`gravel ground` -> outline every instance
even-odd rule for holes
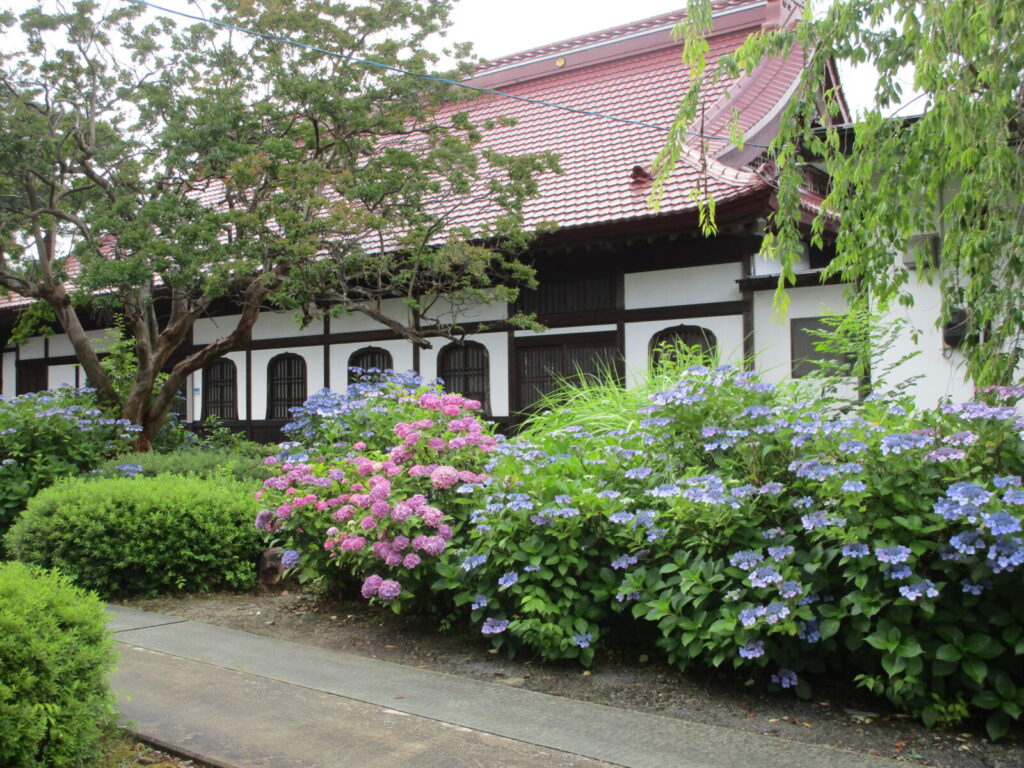
[[[720,673],[681,672],[648,660],[642,652],[599,656],[591,670],[583,671],[577,666],[547,664],[522,658],[509,659],[490,650],[480,638],[460,633],[440,633],[429,620],[395,615],[356,599],[331,600],[292,588],[251,594],[206,594],[131,601],[132,607],[240,629],[254,633],[443,672],[503,683],[541,692],[805,742],[828,744],[846,749],[942,768],[1024,768],[1024,729],[1019,728],[998,744],[988,743],[979,724],[957,731],[929,730],[862,691],[817,681],[815,700],[803,703],[791,695],[762,692],[754,683]]]

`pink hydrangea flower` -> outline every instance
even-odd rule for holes
[[[453,486],[459,479],[459,472],[454,467],[443,465],[434,469],[430,476],[431,482],[434,487],[440,489],[447,489]]]
[[[358,441],[353,444],[353,449],[360,451],[365,450],[367,446],[365,442],[361,441]]]
[[[428,445],[432,450],[439,451],[445,448],[447,444],[446,440],[442,438],[438,437],[434,437],[429,440]]]
[[[382,600],[392,600],[398,597],[401,593],[401,587],[400,583],[394,580],[387,579],[382,581],[378,587],[377,592],[377,597]]]
[[[404,568],[411,570],[420,564],[421,558],[414,553],[408,553],[402,560],[402,564]]]
[[[377,523],[373,516],[369,515],[363,517],[359,524],[361,529],[366,530],[371,530],[376,527]]]
[[[436,529],[442,522],[443,518],[443,513],[439,510],[430,506],[425,506],[420,511],[425,524]]]
[[[441,406],[442,400],[436,393],[426,393],[420,396],[419,403],[421,407],[432,410],[438,410]]]
[[[358,551],[363,549],[366,544],[366,539],[361,536],[354,536],[345,539],[340,546],[343,551]]]
[[[368,599],[378,594],[380,588],[384,581],[382,577],[374,573],[366,578],[361,588],[361,593],[364,598]]]

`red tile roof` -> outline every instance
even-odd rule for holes
[[[527,202],[524,211],[528,227],[552,221],[565,228],[622,222],[660,215],[692,211],[697,206],[691,195],[700,182],[699,137],[690,142],[668,183],[659,215],[648,204],[649,185],[641,178],[666,140],[666,132],[492,95],[453,105],[437,117],[444,122],[446,114],[467,110],[476,123],[499,117],[514,117],[517,125],[497,127],[486,133],[485,146],[503,153],[553,152],[559,155],[562,175],[546,174],[539,180],[540,196]],[[639,121],[668,129],[689,83],[688,72],[680,62],[680,45],[674,44],[668,30],[686,14],[682,10],[515,54],[486,63],[469,82],[514,95]],[[770,59],[750,75],[706,85],[703,95],[706,134],[727,136],[733,107],[739,108],[743,131],[760,136],[778,113],[801,69],[798,51],[786,61]],[[790,0],[715,0],[715,29],[709,41],[709,70],[720,56],[734,51],[752,30],[778,22],[781,14],[793,12]],[[708,187],[720,209],[768,189],[768,182],[740,165],[759,149],[740,158],[725,140],[708,142],[714,157],[707,160]],[[489,220],[497,211],[479,196],[460,202],[454,223],[473,225]],[[220,194],[218,182],[201,197],[216,205]],[[27,303],[0,297],[0,307]]]

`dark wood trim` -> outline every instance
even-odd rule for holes
[[[421,366],[421,349],[419,345],[411,342],[412,346],[412,368],[418,375],[422,373]]]
[[[329,315],[325,315],[323,319],[323,387],[329,390],[331,386],[330,345],[329,339],[330,335],[330,321],[331,319]]]
[[[513,330],[507,331],[506,370],[507,394],[506,410],[511,421],[514,411],[514,405],[515,393],[518,392],[519,380],[519,371],[515,361],[516,338]]]
[[[813,287],[825,285],[833,285],[846,284],[850,282],[837,275],[832,276],[824,280],[822,278],[823,270],[814,270],[797,273],[795,283],[785,287]],[[779,275],[766,275],[764,276],[754,276],[742,278],[736,281],[742,290],[758,291],[765,290],[776,290],[779,280]]]
[[[43,359],[49,361],[50,357],[49,353],[50,347],[50,337],[46,335],[43,339],[44,345],[44,352]]]
[[[253,401],[252,394],[252,361],[251,348],[246,348],[245,353],[245,359],[246,379],[245,383],[246,421],[252,423],[254,420],[252,406]]]
[[[618,335],[616,330],[602,331],[554,334],[548,333],[534,336],[515,337],[515,347],[542,346],[557,344],[570,344],[574,342],[606,342],[615,343]]]
[[[741,287],[742,300],[746,306],[742,314],[743,360],[743,370],[753,370],[756,352],[755,335],[755,329],[753,317],[753,290]],[[744,280],[750,276],[753,266],[753,254],[747,254],[742,261],[742,274]]]

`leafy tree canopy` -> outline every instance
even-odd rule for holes
[[[424,43],[447,27],[449,0],[365,0],[358,4],[317,0],[225,0],[212,11],[222,21],[294,41],[329,48],[336,56],[260,39],[200,23],[182,27],[166,19],[145,23],[140,6],[82,0],[66,7],[43,1],[20,16],[0,14],[5,49],[0,55],[0,287],[50,307],[93,385],[145,431],[139,445],[144,448],[164,419],[186,375],[245,343],[261,310],[298,309],[307,321],[321,312],[362,312],[418,344],[429,345],[424,329],[455,335],[453,304],[515,298],[515,285],[532,284],[533,272],[514,257],[530,239],[522,227],[521,204],[536,192],[535,175],[558,169],[553,156],[508,156],[481,148],[488,125],[473,125],[464,111],[438,108],[465,98],[448,85],[358,63],[360,57],[423,74],[438,64]],[[105,307],[123,316],[126,332],[135,341],[138,366],[131,386],[121,399],[84,333],[85,314]],[[194,322],[217,304],[241,313],[223,337],[201,349],[182,347]],[[469,203],[494,213],[488,224],[468,226],[456,216]],[[404,298],[409,316],[397,319],[381,312],[382,300]],[[472,65],[467,47],[453,51],[461,73]],[[444,315],[430,314],[442,294]]]
[[[971,330],[966,348],[968,372],[978,384],[1005,383],[1016,378],[1024,351],[1024,101],[1024,4],[1013,0],[833,0],[826,10],[814,15],[808,6],[799,24],[753,34],[733,55],[720,58],[712,71],[704,66],[705,36],[711,25],[711,0],[689,0],[690,15],[675,31],[685,42],[684,60],[691,66],[693,87],[680,108],[670,141],[658,161],[662,180],[672,169],[674,153],[699,114],[698,90],[701,80],[749,72],[768,56],[800,55],[806,61],[797,92],[785,112],[781,131],[769,150],[778,169],[777,207],[761,252],[782,262],[778,301],[785,308],[784,285],[792,280],[802,238],[799,189],[805,164],[811,159],[831,175],[831,189],[810,230],[819,246],[828,216],[840,217],[836,258],[825,272],[854,281],[861,299],[882,305],[894,301],[910,304],[910,280],[939,280],[945,300],[944,322],[956,306],[967,307]],[[830,61],[872,65],[878,71],[874,107],[859,115],[850,142],[847,127],[839,125],[841,95],[830,86],[825,74]],[[919,91],[922,116],[908,120],[890,117]],[[913,253],[918,268],[913,273],[896,266],[896,254]],[[939,234],[939,250],[935,252],[922,233]],[[908,92],[900,79],[911,73],[913,90]]]

